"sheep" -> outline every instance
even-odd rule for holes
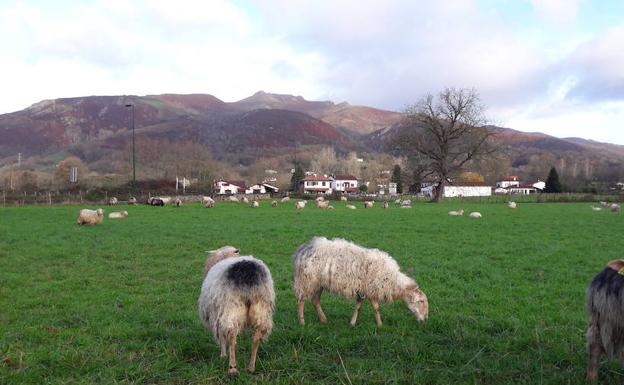
[[[128,201],[128,204],[135,205],[137,204],[137,199],[134,197],[130,197]]]
[[[470,218],[482,218],[482,214],[479,212],[471,212],[469,215]]]
[[[330,205],[328,205],[327,208],[329,210],[334,210],[335,209],[334,206]]]
[[[329,202],[325,201],[316,201],[315,204],[317,208],[322,209],[327,209],[329,205]]]
[[[251,206],[253,208],[259,208],[259,202],[257,200],[253,200]]]
[[[206,209],[207,208],[213,208],[215,204],[215,201],[213,200],[209,201],[205,204]]]
[[[239,199],[235,196],[229,196],[228,199],[229,201],[238,203],[239,201]]]
[[[395,203],[396,206],[401,206],[402,204],[402,202],[400,198],[399,198],[397,199],[396,199],[394,203]]]
[[[245,196],[243,196],[241,200],[243,203],[247,204],[249,203],[249,199]]]
[[[172,198],[170,197],[153,197],[152,200],[161,200],[163,204],[162,204],[163,206],[169,204],[172,200]]]
[[[595,206],[591,206],[592,211],[597,212],[602,210],[602,208],[600,207]]]
[[[348,209],[356,209],[356,206],[352,205],[346,205],[345,207]]]
[[[80,210],[79,215],[76,222],[80,225],[95,225],[103,223],[104,214],[104,210],[100,208],[96,210],[84,209]]]
[[[369,208],[373,208],[374,202],[375,201],[364,201],[364,207],[365,209]]]
[[[511,201],[507,203],[508,208],[513,209],[517,208],[517,203],[513,201]]]
[[[599,201],[599,204],[604,207],[607,207],[609,205],[608,202],[604,201]]]
[[[286,196],[287,197],[283,197],[281,200],[282,203],[288,202],[290,199],[290,197]]]
[[[383,209],[388,209],[389,207],[389,205],[387,201],[384,201],[383,204]]]
[[[356,326],[358,314],[363,301],[368,299],[374,311],[377,326],[383,325],[379,311],[379,304],[402,299],[419,321],[424,321],[428,316],[428,304],[426,295],[418,287],[415,281],[401,272],[397,262],[386,252],[376,249],[368,249],[343,239],[337,238],[330,240],[324,237],[315,237],[297,249],[293,256],[294,268],[294,289],[297,301],[297,313],[299,324],[304,325],[304,306],[307,299],[311,297],[320,322],[326,323],[327,319],[321,307],[320,296],[323,290],[348,298],[356,300],[355,310],[350,322],[351,326]]]
[[[588,327],[586,335],[588,353],[587,374],[587,380],[593,382],[598,380],[598,368],[601,356],[605,355],[610,358],[624,360],[624,301],[624,260],[620,259],[609,262],[606,268],[594,277],[587,291],[587,301]]]
[[[165,204],[165,203],[161,198],[153,197],[154,198],[150,198],[148,201],[151,206],[164,206]]]
[[[399,208],[404,209],[410,209],[413,207],[411,206],[403,206],[403,205]]]
[[[278,202],[275,200],[273,200],[271,204],[272,209],[273,208],[276,208],[278,206]]]
[[[204,279],[209,271],[214,265],[223,260],[227,258],[240,257],[240,251],[238,248],[228,245],[217,249],[208,251],[206,257],[204,269]]]
[[[400,202],[401,206],[407,206],[411,207],[411,200],[407,199],[409,200],[404,200]]]
[[[349,200],[348,199],[346,196],[341,196],[340,200],[345,202]]]
[[[209,196],[202,196],[202,201],[201,199],[202,204],[206,205],[208,203],[212,201],[213,202],[215,201]]]
[[[174,206],[177,207],[181,207],[182,205],[182,200],[178,198],[177,197],[174,201]]]
[[[212,331],[214,340],[220,346],[222,358],[226,356],[226,351],[229,350],[229,363],[228,376],[232,378],[238,375],[236,356],[236,346],[238,334],[247,328],[251,329],[252,337],[251,353],[248,368],[249,372],[255,372],[256,358],[260,340],[267,340],[273,329],[273,314],[275,306],[275,295],[271,273],[267,267],[262,261],[251,256],[241,256],[236,258],[226,258],[213,265],[208,271],[204,279],[198,301],[198,310],[199,316],[204,325]]]
[[[111,197],[108,202],[109,205],[117,205],[118,203],[118,199],[115,197]]]
[[[325,200],[326,199],[322,196],[320,196],[316,198],[315,201],[318,202],[324,202]]]
[[[621,208],[619,207],[621,206],[615,203],[612,203],[610,207],[611,211],[616,213],[620,212]]]
[[[460,210],[458,211],[449,211],[448,214],[450,216],[463,216],[464,214],[464,210]]]
[[[124,211],[117,212],[113,212],[109,213],[108,217],[111,219],[120,219],[124,218],[128,216],[128,212],[124,210]]]
[[[295,205],[296,210],[303,210],[305,208],[306,202],[307,201],[297,201]]]

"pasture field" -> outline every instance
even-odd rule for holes
[[[190,203],[178,209],[171,207],[114,207],[131,213],[125,220],[105,220],[101,226],[83,227],[74,224],[79,206],[31,206],[0,209],[0,384],[509,384],[585,384],[585,290],[593,276],[612,259],[624,257],[624,216],[606,211],[592,212],[588,204],[522,204],[514,211],[502,204],[420,203],[408,210],[393,207],[347,210],[342,202],[333,202],[337,210],[325,211],[308,206],[303,212],[295,212],[292,201],[273,210],[266,201],[257,210],[244,205],[218,202],[214,210]],[[329,323],[321,326],[310,303],[306,304],[306,326],[298,326],[292,284],[292,253],[302,243],[316,235],[347,238],[365,246],[381,248],[393,255],[407,274],[415,278],[430,300],[429,320],[419,324],[402,302],[381,306],[384,327],[376,328],[371,307],[364,305],[356,328],[348,326],[354,302],[324,293],[322,299]],[[267,343],[261,343],[255,375],[245,373],[250,347],[249,333],[238,338],[239,379],[227,379],[227,362],[197,317],[197,308],[205,251],[228,244],[240,247],[242,254],[263,258],[273,273],[277,298],[274,332]],[[612,384],[624,382],[622,364],[602,360],[601,383]],[[484,218],[448,217],[447,210],[481,211]]]

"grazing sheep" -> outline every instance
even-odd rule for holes
[[[240,251],[238,248],[231,246],[224,246],[218,249],[212,250],[207,252],[205,264],[204,269],[204,278],[210,269],[217,263],[227,258],[240,257]]]
[[[469,215],[470,218],[482,218],[482,214],[479,212],[471,212]]]
[[[111,205],[117,205],[118,203],[118,199],[115,197],[111,197],[109,200],[108,204]]]
[[[450,216],[463,216],[464,214],[464,210],[460,210],[458,211],[449,211],[448,214]]]
[[[302,210],[304,209],[306,205],[306,201],[297,201],[295,205],[296,210]]]
[[[334,210],[335,209],[334,206],[330,205],[328,205],[327,208],[329,210]]]
[[[214,200],[209,196],[202,196],[202,200],[201,201],[203,205],[204,203],[204,205],[212,201],[214,202]]]
[[[315,201],[318,202],[324,202],[325,200],[326,199],[322,196],[320,196],[316,198]]]
[[[592,207],[591,205],[592,211],[597,212],[597,211],[601,211],[602,209],[601,207],[593,206]]]
[[[77,219],[77,223],[81,225],[94,225],[101,224],[103,220],[104,216],[104,210],[100,208],[96,210],[84,209],[80,210],[79,215]]]
[[[152,197],[154,198],[150,198],[148,201],[151,206],[164,206],[165,204],[165,202],[160,198]]]
[[[286,196],[287,197],[283,197],[281,200],[282,203],[287,202],[290,200],[290,197]]]
[[[404,200],[400,202],[401,206],[402,206],[409,207],[407,206],[411,207],[411,200]]]
[[[610,208],[612,212],[620,212],[621,208],[620,209],[620,205],[614,203],[612,204],[611,204]]]
[[[609,205],[608,202],[604,201],[600,201],[599,204],[604,207],[607,207]]]
[[[383,204],[383,209],[388,209],[389,207],[389,205],[387,201],[384,201]]]
[[[395,203],[396,206],[401,206],[402,202],[400,198],[396,199],[394,203]]]
[[[322,209],[327,209],[329,205],[329,202],[325,201],[316,201],[315,204],[317,208]]]
[[[508,208],[513,209],[517,208],[517,203],[513,201],[511,201],[507,203]]]
[[[241,200],[243,203],[247,204],[249,203],[249,199],[245,196],[243,196]]]
[[[349,200],[348,199],[346,196],[341,196],[340,200],[345,202]]]
[[[235,196],[229,196],[228,199],[229,201],[238,203],[239,201],[239,199]]]
[[[587,309],[589,321],[586,336],[588,353],[587,380],[594,382],[598,380],[598,368],[601,356],[605,355],[610,358],[624,361],[624,304],[622,300],[624,296],[624,260],[619,259],[609,262],[606,268],[594,277],[587,291]]]
[[[352,205],[349,204],[349,205],[344,206],[348,209],[356,209],[356,206]]]
[[[293,257],[294,265],[294,289],[297,300],[297,311],[299,324],[304,325],[304,306],[307,299],[311,298],[320,322],[324,324],[327,320],[320,303],[320,297],[323,290],[356,300],[355,310],[349,324],[355,326],[362,302],[368,298],[374,311],[377,325],[383,326],[379,310],[379,304],[402,299],[419,321],[424,321],[428,315],[428,304],[426,295],[419,289],[415,281],[401,272],[395,260],[383,250],[365,248],[343,239],[328,240],[324,237],[315,237],[298,248]]]
[[[174,201],[174,206],[177,207],[181,207],[182,205],[182,200],[178,198],[177,197]]]
[[[154,199],[160,199],[163,203],[163,205],[167,205],[167,204],[171,203],[172,199],[171,197],[157,197]]]
[[[133,205],[137,204],[137,199],[134,197],[130,197],[128,201],[129,204]]]
[[[251,329],[252,339],[251,354],[248,368],[249,372],[255,372],[256,358],[259,345],[261,339],[266,340],[272,331],[273,325],[272,319],[275,305],[275,296],[271,274],[266,265],[261,261],[251,256],[243,256],[235,258],[226,258],[213,265],[208,271],[203,282],[198,302],[198,309],[199,317],[206,327],[212,331],[214,339],[221,349],[221,356],[224,357],[229,349],[229,365],[228,374],[230,378],[238,375],[236,356],[237,336],[245,329]]]
[[[369,208],[373,208],[374,202],[375,201],[364,201],[364,207],[365,209]]]
[[[272,200],[271,206],[272,208],[276,208],[278,205],[278,203],[275,199],[273,202]]]
[[[124,211],[117,212],[113,212],[109,213],[108,217],[111,219],[120,219],[124,218],[128,216],[128,212],[124,210]]]
[[[253,208],[259,208],[259,202],[257,200],[253,200],[251,206]]]

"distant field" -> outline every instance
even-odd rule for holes
[[[224,202],[209,210],[197,204],[181,207],[116,207],[129,210],[129,218],[115,222],[106,218],[102,226],[82,227],[75,224],[78,206],[0,208],[0,384],[492,384],[585,384],[585,290],[592,277],[611,259],[624,258],[624,216],[606,211],[592,212],[588,204],[522,204],[514,211],[501,204],[419,203],[410,210],[380,208],[348,210],[338,201],[334,212],[309,208],[296,213],[291,203],[272,210],[265,201],[259,209]],[[387,250],[430,297],[430,315],[427,323],[418,323],[401,302],[381,307],[385,326],[377,329],[370,306],[364,306],[357,327],[348,327],[353,303],[324,293],[322,300],[330,323],[320,325],[310,304],[306,306],[306,327],[297,325],[292,287],[292,252],[313,235],[347,238],[363,245]],[[198,319],[196,305],[201,283],[205,251],[228,243],[264,260],[272,271],[277,295],[274,333],[260,348],[256,375],[243,371],[237,380],[226,379],[227,360],[219,358],[219,349]],[[624,371],[620,364],[603,362],[600,373],[603,384],[623,383]],[[250,341],[247,333],[239,339],[238,362],[241,369],[247,365]],[[483,218],[447,217],[446,211],[460,209],[481,211]]]

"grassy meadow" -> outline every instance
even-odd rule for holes
[[[259,209],[219,201],[213,210],[190,203],[178,209],[171,207],[114,207],[129,210],[129,217],[90,228],[76,225],[78,206],[35,206],[0,208],[0,384],[494,384],[583,384],[585,372],[585,289],[592,278],[609,260],[624,257],[624,216],[606,211],[592,212],[588,203],[521,204],[513,211],[504,205],[449,202],[439,204],[417,203],[411,210],[388,208],[346,210],[342,202],[334,202],[336,210],[324,211],[309,207],[297,213],[292,202],[273,209],[264,201]],[[316,235],[347,238],[365,246],[386,249],[429,296],[429,321],[419,324],[402,302],[382,306],[383,327],[377,329],[370,305],[364,305],[356,328],[348,326],[354,302],[325,293],[322,300],[329,323],[321,326],[310,303],[306,304],[306,326],[298,326],[292,289],[292,254],[297,246]],[[261,343],[255,375],[245,372],[251,343],[248,332],[238,339],[238,365],[242,374],[235,380],[227,379],[227,361],[199,320],[196,310],[206,250],[228,244],[240,247],[242,254],[262,258],[272,271],[277,297],[274,331],[267,343]],[[624,371],[620,363],[603,361],[600,373],[603,384],[623,383]],[[483,219],[447,216],[446,211],[462,209],[482,212]]]

